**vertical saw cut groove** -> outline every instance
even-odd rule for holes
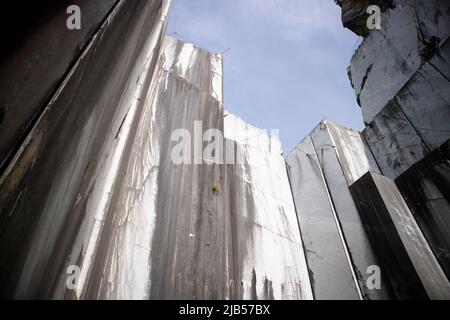
[[[343,247],[349,267],[351,271],[352,275],[360,300],[364,300],[361,289],[354,270],[352,258],[351,258],[345,238],[342,229],[339,219],[337,215],[334,203],[330,193],[327,181],[324,175],[323,165],[318,156],[316,147],[312,138],[311,137],[311,142],[313,146],[315,157],[319,164],[320,168],[320,174],[325,187],[326,192],[331,208],[336,225]]]
[[[293,201],[293,204],[296,216],[297,224],[303,248],[303,256],[308,270],[310,270],[308,259],[307,260],[304,244],[305,243],[302,232],[300,224],[298,210],[295,201]],[[294,196],[291,179],[291,175],[289,167],[289,165],[286,160],[284,160],[286,171],[288,181],[291,194],[293,200],[295,199]],[[311,286],[311,290],[313,299],[315,299],[315,294],[312,284]],[[309,274],[308,272],[308,276],[309,278]],[[312,279],[309,280],[312,281]]]

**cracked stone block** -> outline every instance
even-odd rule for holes
[[[398,1],[395,8],[386,10],[382,15],[382,30],[373,30],[364,40],[353,56],[351,61],[349,73],[358,103],[361,106],[365,123],[370,123],[373,119],[410,79],[422,64],[433,57],[441,46],[443,46],[450,33],[450,12],[448,2],[442,1]]]
[[[429,149],[418,134],[417,132],[395,101],[391,101],[374,119],[362,132],[368,145],[371,150],[382,173],[386,176],[394,179],[429,153]]]
[[[386,12],[383,16],[382,30],[374,30],[363,42],[352,57],[350,68],[351,77],[357,100],[361,107],[365,123],[369,123],[397,93],[421,65],[422,61],[417,48],[418,42],[413,11],[411,8],[398,8]]]
[[[398,93],[395,97],[374,119],[371,123],[367,124],[363,133],[384,174],[390,177],[394,178],[421,159],[430,151],[438,147],[450,138],[450,83],[443,73],[434,66],[436,65],[443,70],[447,69],[448,62],[441,60],[441,55],[437,55],[429,61],[423,64]],[[448,50],[448,44],[441,49]]]
[[[430,150],[433,150],[441,145],[450,138],[450,83],[432,64],[427,62],[415,73],[404,87],[399,92],[394,99],[395,103],[401,110],[415,129],[422,140]]]

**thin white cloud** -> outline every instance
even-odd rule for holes
[[[173,12],[174,16],[170,18],[173,22],[171,31],[176,32],[179,38],[187,41],[191,41],[195,42],[194,39],[202,39],[202,44],[207,46],[205,49],[212,51],[224,50],[225,45],[224,41],[228,36],[227,28],[224,24],[223,17],[212,12],[210,14],[203,6],[212,7],[210,0],[192,1],[194,0],[175,0],[172,6],[177,6],[175,11]]]
[[[256,31],[261,24],[270,25],[272,30],[286,40],[293,40],[298,41],[307,40],[319,32],[335,36],[343,28],[340,19],[340,8],[331,0],[213,0],[174,0],[173,4],[177,7],[175,20],[178,24],[183,26],[184,38],[201,38],[216,47],[226,47],[230,46],[229,40],[233,38],[226,29],[230,28],[228,21],[224,20],[229,14],[239,15],[241,19],[241,27]],[[220,1],[226,1],[226,6],[229,10],[226,14],[220,11],[225,5]]]
[[[241,10],[244,16],[256,16],[260,19],[268,22],[280,31],[287,40],[303,40],[307,39],[317,32],[327,32],[334,35],[342,26],[339,13],[341,9],[331,0],[239,0]]]

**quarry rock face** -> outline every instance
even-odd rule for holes
[[[239,264],[239,269],[244,285],[242,298],[249,299],[261,298],[268,299],[313,299],[305,256],[305,250],[298,225],[295,207],[280,144],[278,138],[248,124],[232,114],[226,112],[224,120],[224,132],[225,138],[236,142],[237,152],[242,159],[242,164],[234,165],[232,171],[227,172],[235,177],[230,189],[235,191],[230,200],[232,215],[236,215],[237,256]]]
[[[171,133],[176,129],[193,130],[195,121],[201,121],[204,130],[222,127],[222,104],[216,97],[221,96],[221,58],[171,38],[164,38],[151,81],[141,99],[142,111],[133,127],[135,131],[123,153],[129,157],[116,172],[116,187],[113,193],[95,244],[92,264],[85,267],[90,274],[85,291],[79,293],[93,299],[126,299],[211,298],[215,294],[219,298],[227,297],[230,278],[223,276],[230,273],[230,266],[226,264],[229,252],[226,240],[230,237],[229,218],[221,209],[222,202],[211,192],[211,185],[219,179],[220,171],[219,167],[188,164],[175,165],[171,159],[171,152],[175,143],[171,141]]]
[[[159,1],[120,1],[111,10],[100,27],[95,31],[84,48],[81,55],[67,71],[65,78],[35,120],[16,154],[1,175],[1,193],[0,247],[2,251],[2,261],[0,274],[2,296],[18,298],[59,298],[70,297],[75,292],[67,290],[67,267],[72,264],[80,267],[84,264],[90,264],[99,228],[104,222],[104,216],[115,181],[115,176],[124,156],[123,152],[142,107],[140,99],[151,80],[164,30],[167,3]],[[29,55],[34,55],[39,48],[31,47]],[[82,267],[81,280],[87,275]],[[35,90],[25,87],[24,91]],[[57,74],[50,73],[50,79]],[[2,79],[10,74],[2,74]],[[66,17],[64,7],[62,13]]]
[[[363,134],[383,174],[394,179],[431,246],[448,278],[450,246],[445,243],[446,236],[439,237],[441,227],[436,226],[432,232],[430,227],[437,218],[444,229],[449,226],[449,201],[448,185],[444,182],[449,179],[448,165],[449,159],[445,151],[450,137],[450,86],[449,67],[450,4],[446,1],[409,1],[396,1],[395,7],[382,14],[386,21],[381,30],[373,30],[368,37],[364,40],[352,59],[351,70],[362,70],[368,65],[373,65],[362,89],[352,71],[352,81],[355,86],[355,95],[366,96],[360,100],[366,124]],[[376,50],[386,44],[395,45],[397,49],[384,49],[384,54],[380,52],[374,61],[364,51]],[[403,29],[391,26],[389,20],[392,15],[397,15],[396,23],[403,19],[404,36],[399,35]],[[377,83],[376,88],[370,88],[370,77]],[[398,37],[396,41],[384,41]],[[392,53],[397,56],[391,58]],[[412,197],[413,191],[416,196]]]
[[[223,108],[223,57],[164,34],[170,0],[128,1],[93,3],[76,2],[87,10],[87,29],[67,37],[63,31],[48,37],[65,16],[65,6],[53,8],[54,17],[41,24],[34,35],[23,38],[23,47],[0,63],[2,122],[0,128],[0,253],[0,296],[6,298],[95,299],[450,299],[450,187],[449,4],[445,1],[360,1],[340,0],[344,26],[365,37],[351,60],[348,73],[367,126],[361,133],[324,119],[284,158],[277,133],[256,128]],[[369,4],[381,7],[381,30],[364,29]],[[41,57],[29,65],[22,62],[28,56]],[[45,81],[35,81],[39,73],[46,72]]]
[[[2,296],[15,298],[117,299],[313,299],[300,231],[280,143],[277,138],[247,124],[223,109],[222,57],[169,37],[163,37],[169,1],[119,1],[109,13],[105,22],[96,32],[28,134],[19,152],[2,175],[1,196],[0,246],[4,253],[1,266]],[[225,147],[218,159],[207,159],[205,134],[222,133],[221,142]],[[190,133],[188,147],[194,146],[186,163],[177,163],[173,158],[181,142],[174,132]],[[69,287],[71,270],[78,270],[75,287]],[[255,141],[245,138],[255,134],[259,137]],[[195,146],[200,140],[200,154]],[[184,157],[188,149],[180,149]]]
[[[102,230],[84,298],[128,299],[312,299],[307,269],[293,202],[279,142],[270,149],[270,145],[251,145],[243,137],[258,131],[228,112],[225,118],[222,100],[222,59],[220,55],[210,53],[170,37],[165,37],[153,79],[148,90],[134,140],[127,152],[130,156],[129,162],[118,173],[118,188],[112,197]],[[172,141],[171,133],[178,129],[194,132],[196,123],[201,123],[203,131],[214,129],[224,133],[224,143],[233,148],[224,150],[223,159],[229,159],[228,153],[233,152],[240,155],[242,163],[220,160],[215,163],[207,163],[193,155],[192,163],[175,164],[171,158],[178,141]],[[236,133],[239,127],[240,133],[228,139],[228,132]],[[262,140],[272,140],[261,131]]]
[[[448,60],[438,67],[436,60],[445,52],[450,31],[450,11],[448,1],[443,0],[437,1],[428,1],[410,0],[394,1],[394,7],[384,11],[381,16],[381,29],[370,30],[369,34],[364,39],[352,58],[350,66],[350,75],[356,98],[361,107],[365,123],[370,123],[386,104],[397,96],[400,90],[407,90],[408,86],[414,85],[417,81],[410,79],[422,68],[426,68],[427,64],[431,64],[443,74],[447,68]],[[411,90],[417,94],[422,90],[428,90],[423,84],[419,88]],[[432,83],[432,77],[425,77],[423,81]],[[448,89],[438,93],[437,100],[440,94],[446,96]],[[343,7],[343,16],[346,12],[345,5]]]
[[[424,299],[428,297],[436,299],[448,297],[450,284],[403,198],[392,180],[382,175],[361,133],[323,120],[287,157],[287,163],[302,236],[305,244],[307,260],[315,299]],[[380,287],[375,290],[370,285],[371,269],[374,265],[383,270]]]
[[[362,135],[370,155],[374,159],[378,172],[374,173],[372,168],[362,177],[349,184],[351,193],[370,238],[377,238],[380,243],[389,242],[396,258],[388,258],[389,250],[379,250],[383,245],[372,246],[382,261],[399,259],[403,256],[410,271],[402,269],[401,275],[409,277],[404,284],[392,284],[393,293],[399,298],[423,297],[423,290],[433,299],[448,299],[450,290],[448,284],[450,247],[447,240],[449,228],[449,206],[450,196],[447,183],[450,177],[448,147],[450,135],[450,101],[448,96],[450,91],[448,38],[450,33],[450,4],[446,1],[393,0],[390,6],[381,8],[381,29],[369,31],[351,59],[348,73],[366,125]],[[345,26],[358,34],[351,25],[358,23],[356,11],[362,12],[363,7],[349,5],[350,1],[341,1]],[[388,266],[390,275],[398,273],[393,266]]]
[[[82,48],[86,46],[98,27],[104,23],[109,13],[114,7],[115,0],[95,1],[84,0],[74,1],[63,0],[51,5],[42,3],[26,10],[34,10],[31,17],[26,17],[32,31],[20,29],[20,25],[14,29],[15,37],[14,42],[5,48],[0,70],[0,74],[9,76],[1,77],[0,84],[1,88],[0,95],[0,166],[4,167],[8,159],[12,157],[20,146],[17,142],[22,140],[34,119],[43,111],[41,106],[45,104],[63,80],[69,68],[79,57]],[[72,32],[65,27],[67,15],[63,14],[50,14],[54,12],[64,12],[69,5],[78,5],[86,13],[83,17],[83,28],[76,32]],[[15,24],[23,24],[22,21],[14,21]]]
[[[423,233],[446,274],[448,278],[450,274],[450,258],[449,254],[450,242],[448,230],[450,226],[450,218],[448,213],[450,212],[450,196],[448,187],[450,182],[449,141],[446,144],[436,149],[423,159],[418,162],[395,180]]]

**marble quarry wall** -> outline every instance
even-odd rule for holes
[[[169,1],[120,1],[115,3],[102,25],[92,34],[89,42],[47,104],[38,116],[19,149],[2,174],[0,235],[2,296],[12,298],[103,299],[313,299],[298,222],[280,143],[277,137],[249,125],[223,109],[222,57],[169,37],[163,37]],[[226,147],[208,153],[208,134]],[[182,142],[175,132],[191,134],[186,149],[178,148]],[[23,90],[34,96],[38,95],[35,87],[29,88],[24,84]],[[175,158],[179,152],[186,161],[179,164]],[[49,78],[57,78],[56,70]]]
[[[129,145],[130,158],[118,172],[118,184],[106,214],[89,278],[86,291],[80,293],[83,298],[128,299],[312,299],[306,263],[287,176],[279,142],[245,123],[235,116],[224,111],[222,96],[222,57],[169,37],[165,37],[153,79],[143,103],[143,108],[134,139]],[[194,147],[188,162],[179,164],[173,161],[173,153],[180,141],[172,138],[172,132],[181,129],[194,134],[188,144]],[[224,133],[224,137],[214,137],[232,148],[222,150],[218,159],[205,159],[205,151],[208,145],[204,140],[206,132]],[[200,140],[202,154],[195,154],[196,125],[202,125]],[[259,144],[253,144],[244,137],[260,134]],[[239,155],[241,163],[233,161]]]
[[[324,120],[286,156],[286,160],[308,265],[313,292],[315,299],[448,299],[450,295],[450,284],[436,256],[394,181],[382,174],[369,147],[361,133]],[[380,271],[380,285],[376,289],[371,285],[374,267]]]
[[[29,73],[29,63],[18,66],[18,74],[8,81],[11,74],[6,70],[11,66],[7,60],[1,68],[2,83],[10,81],[21,85],[21,96],[31,95],[34,99],[25,99],[23,103],[7,96],[2,89],[2,100],[15,102],[16,108],[3,118],[2,128],[8,128],[18,137],[23,131],[13,129],[18,118],[30,127],[24,136],[15,140],[20,146],[1,172],[0,183],[0,241],[1,261],[0,268],[1,296],[12,298],[66,298],[80,295],[82,290],[67,290],[67,266],[74,265],[81,267],[80,282],[85,288],[88,271],[96,254],[97,244],[114,189],[119,168],[129,155],[124,152],[136,130],[136,125],[143,108],[143,100],[152,79],[164,31],[168,3],[164,1],[119,1],[106,8],[107,1],[102,5],[94,5],[93,18],[102,17],[101,21],[90,20],[87,13],[84,20],[93,30],[90,35],[83,31],[74,37],[66,27],[66,7],[56,8],[54,15],[23,47],[24,55],[40,57],[42,50],[51,50],[32,67],[32,82],[22,81],[22,74]],[[9,145],[10,137],[2,134],[0,139],[5,146]],[[53,65],[53,61],[62,55],[61,65]],[[89,4],[79,2],[80,7],[89,11]],[[95,13],[99,11],[105,13],[104,17]],[[18,53],[18,64],[22,57]]]
[[[398,187],[448,278],[450,274],[450,247],[449,242],[450,214],[449,191],[450,173],[448,148],[450,135],[450,56],[449,46],[450,26],[450,3],[446,1],[393,0],[387,10],[382,13],[381,30],[374,30],[369,33],[355,53],[350,64],[350,78],[362,110],[366,127],[363,134],[383,175],[395,180]]]

